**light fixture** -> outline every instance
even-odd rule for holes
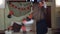
[[[0,8],[5,8],[5,0],[0,0]]]
[[[60,7],[60,0],[59,0],[54,1],[56,2],[56,7]]]
[[[34,0],[30,0],[30,2],[34,2]]]

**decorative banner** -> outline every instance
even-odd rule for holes
[[[9,1],[27,1],[25,0],[6,0]]]
[[[31,12],[31,3],[29,2],[8,2],[9,10],[11,11],[12,10],[14,14],[13,15],[17,17],[19,17],[25,15],[30,12]]]

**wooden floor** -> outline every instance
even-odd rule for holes
[[[48,33],[46,34],[52,34],[52,29],[50,28],[48,28]],[[13,32],[13,34],[24,34],[21,32]],[[0,30],[0,34],[4,34],[4,31]],[[35,34],[33,32],[29,32],[26,34]],[[60,32],[56,32],[53,34],[60,34]]]
[[[48,28],[48,33],[46,34],[52,34],[52,32],[51,28]]]
[[[52,34],[52,33],[51,30],[52,32],[51,28],[48,28],[48,33],[46,34]],[[16,32],[12,34],[24,34],[22,32],[18,32],[16,33]],[[5,34],[4,31],[0,30],[0,34]],[[33,34],[33,32],[29,32],[26,34]]]
[[[46,34],[52,34],[52,32],[51,28],[48,28],[48,33]],[[24,34],[22,33],[12,33],[15,34]],[[26,34],[34,34],[31,32],[29,33],[29,32]]]
[[[3,30],[0,30],[0,34],[5,34]]]

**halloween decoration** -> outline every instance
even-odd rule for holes
[[[26,20],[29,21],[32,19],[28,17],[27,16]]]
[[[11,18],[11,15],[10,14],[6,17]]]
[[[27,14],[31,12],[31,8],[32,6],[30,2],[8,2],[9,10],[12,10],[13,14],[14,12],[13,16],[19,17]]]
[[[10,11],[7,17],[10,18],[12,17],[13,13],[13,11]]]
[[[32,19],[32,15],[33,16],[31,13],[28,17],[28,18]]]

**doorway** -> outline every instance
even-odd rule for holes
[[[51,6],[47,6],[47,10],[46,8],[47,13],[46,20],[48,27],[49,28],[51,28]]]

